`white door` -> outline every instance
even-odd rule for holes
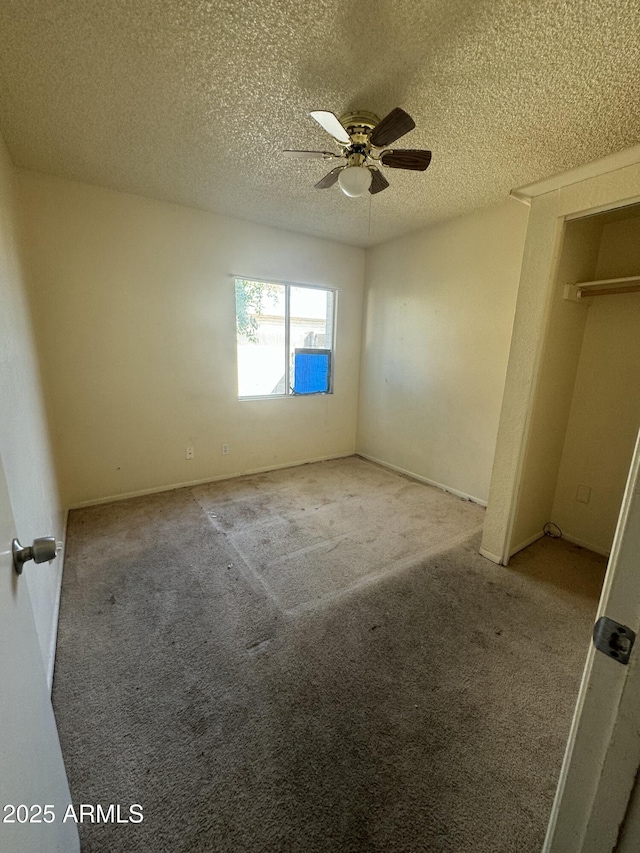
[[[79,850],[77,827],[73,821],[63,822],[66,807],[71,802],[70,795],[28,594],[24,576],[19,577],[13,569],[11,543],[16,534],[3,466],[0,458],[0,810],[0,850],[15,853],[74,853]],[[33,564],[25,563],[24,572],[28,572]]]
[[[626,666],[590,646],[571,731],[543,853],[611,853],[617,849],[630,797],[640,763],[640,637]],[[605,615],[640,634],[640,435],[635,449],[599,607],[598,617]],[[640,840],[634,850],[640,849]]]

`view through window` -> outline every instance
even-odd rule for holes
[[[335,291],[322,288],[290,284],[280,284],[235,278],[238,375],[238,387],[239,397],[279,396],[309,394],[332,393],[332,381],[335,305]]]

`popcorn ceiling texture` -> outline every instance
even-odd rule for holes
[[[509,190],[640,142],[640,19],[637,0],[425,0],[372,1],[226,0],[200,2],[137,0],[4,0],[0,7],[0,126],[15,164],[61,176],[359,245],[370,245],[505,198]],[[280,156],[283,147],[331,149],[332,141],[308,116],[310,109],[329,109],[338,114],[361,107],[382,115],[400,105],[414,117],[417,126],[397,146],[431,148],[435,157],[425,174],[386,170],[391,187],[374,198],[348,199],[336,188],[318,192],[312,186],[332,166],[322,161],[291,161]]]

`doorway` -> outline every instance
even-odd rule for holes
[[[554,507],[556,489],[588,313],[595,310],[564,299],[564,291],[556,285],[561,276],[572,283],[592,280],[599,263],[598,231],[614,226],[616,216],[633,220],[640,197],[640,146],[514,191],[511,195],[530,205],[530,209],[507,374],[480,553],[494,562],[507,565],[512,552],[536,539]],[[554,370],[553,348],[575,366],[575,375],[569,370]],[[537,394],[544,387],[549,405],[543,405]],[[609,301],[628,297],[611,295],[593,298]],[[594,215],[604,213],[612,217],[608,222]],[[546,419],[546,429],[537,426],[538,419]],[[555,310],[561,300],[565,310]],[[591,242],[585,237],[591,232]]]
[[[524,454],[523,467],[507,549],[507,559],[542,536],[545,531],[603,555],[609,555],[640,421],[640,345],[640,204],[566,221],[553,287],[539,369],[531,407],[529,432]]]

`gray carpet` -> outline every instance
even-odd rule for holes
[[[483,509],[354,457],[74,511],[70,517],[53,699],[74,802],[143,804],[143,824],[81,826],[82,851],[122,851],[251,853],[337,851],[526,853],[540,850],[570,721],[606,561],[567,543],[545,539],[519,555],[506,570],[478,556]]]

